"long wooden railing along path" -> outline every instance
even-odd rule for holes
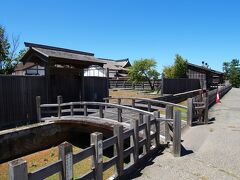
[[[114,125],[113,132],[113,136],[103,141],[103,134],[97,132],[91,134],[91,146],[76,154],[72,154],[72,145],[66,142],[59,145],[59,160],[53,163],[33,172],[28,172],[27,167],[27,162],[21,159],[14,160],[9,163],[9,178],[14,180],[19,179],[23,180],[28,179],[43,179],[57,173],[60,173],[60,179],[73,179],[73,165],[87,158],[92,157],[93,165],[91,170],[84,175],[75,179],[103,179],[103,172],[115,165],[116,172],[113,175],[114,178],[120,178],[126,176],[135,170],[143,162],[159,149],[161,147],[160,136],[160,122],[166,122],[172,124],[172,127],[167,134],[170,136],[164,140],[172,142],[172,151],[174,156],[180,156],[181,150],[181,114],[179,110],[173,111],[170,105],[166,110],[166,117],[160,116],[160,111],[150,112],[117,104],[97,102],[78,102],[62,103],[62,99],[59,95],[57,104],[40,104],[40,97],[37,97],[37,112],[39,121],[48,120],[52,118],[42,116],[44,113],[43,109],[57,108],[57,114],[58,115],[51,119],[60,121],[72,117],[87,117],[89,114],[89,106],[93,106],[98,109],[99,119],[104,118],[104,110],[110,108],[116,108],[118,113],[118,122],[122,123],[122,111],[125,110],[132,111],[139,114],[139,119],[133,119],[129,121],[131,127],[125,130],[124,131],[123,124],[118,124]],[[110,158],[107,162],[103,162],[103,151],[110,147],[114,147],[114,156]],[[125,147],[126,141],[130,141],[131,142],[129,147]],[[130,163],[126,164],[124,160],[130,157]],[[76,114],[78,113],[83,115]]]

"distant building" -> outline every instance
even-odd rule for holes
[[[190,79],[200,79],[202,83],[203,82],[205,81],[208,89],[209,88],[212,86],[215,86],[219,84],[223,83],[223,76],[224,74],[225,73],[214,70],[213,70],[204,65],[201,66],[190,63],[188,63],[187,66],[187,77]]]

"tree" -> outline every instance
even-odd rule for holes
[[[229,80],[233,87],[235,87],[239,88],[240,86],[240,65],[239,60],[235,59],[234,59],[230,62],[224,62],[223,65],[223,70],[225,75],[225,79],[228,80]]]
[[[151,90],[154,90],[154,86],[155,82],[158,78],[160,74],[155,68],[156,68],[156,61],[153,59],[142,59],[134,61],[133,65],[129,68],[128,77],[130,82],[137,83],[142,82],[147,80],[151,88]]]
[[[13,72],[15,67],[18,63],[19,62],[17,50],[19,45],[19,36],[12,36],[12,42],[10,43],[8,38],[4,27],[0,25],[0,74],[10,74]]]
[[[178,54],[176,54],[175,59],[174,65],[170,66],[165,66],[163,70],[163,72],[165,76],[165,77],[170,78],[186,78],[187,64],[187,60],[183,58]]]

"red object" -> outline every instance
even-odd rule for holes
[[[216,101],[216,103],[221,103],[219,93],[217,90]]]

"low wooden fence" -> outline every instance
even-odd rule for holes
[[[227,85],[225,85],[211,91],[207,92],[200,92],[200,94],[192,98],[188,98],[187,102],[188,108],[189,109],[188,112],[189,123],[188,123],[191,127],[193,124],[194,123],[201,123],[208,124],[208,112],[209,108],[215,104],[216,102],[217,91],[219,94],[220,98],[224,96],[227,92],[231,90],[232,86],[229,84]]]
[[[172,125],[171,133],[169,132],[170,139],[173,145],[173,155],[177,157],[181,156],[181,114],[179,110],[174,111],[168,108],[167,113],[170,115],[166,117],[161,117],[159,111],[151,112],[145,111],[131,107],[115,104],[96,102],[79,102],[61,103],[61,97],[58,97],[58,104],[40,104],[40,97],[37,97],[37,109],[39,120],[43,120],[41,114],[43,113],[42,109],[47,108],[57,107],[57,119],[61,120],[62,118],[70,116],[74,117],[77,110],[78,113],[80,109],[74,107],[81,105],[84,116],[88,116],[88,106],[95,105],[93,106],[98,106],[99,112],[99,119],[104,118],[104,112],[105,108],[116,108],[119,116],[119,122],[121,122],[122,110],[127,109],[139,113],[139,119],[130,121],[130,128],[124,131],[122,123],[115,125],[113,129],[113,136],[105,140],[102,139],[103,135],[98,132],[91,134],[91,146],[74,155],[72,152],[72,145],[66,142],[60,145],[59,146],[59,160],[53,163],[33,172],[28,172],[27,166],[27,162],[21,159],[16,160],[9,162],[9,179],[16,180],[39,179],[43,179],[57,173],[60,173],[60,179],[73,179],[73,169],[74,169],[73,165],[89,157],[92,157],[92,169],[81,177],[74,177],[76,179],[97,179],[101,180],[103,177],[103,172],[113,166],[115,166],[116,171],[112,177],[115,178],[125,177],[139,168],[140,165],[153,155],[160,148],[160,122],[165,121]],[[107,161],[103,163],[103,151],[110,147],[114,147],[114,155]],[[131,144],[128,147],[124,146],[125,142],[130,139]],[[124,160],[130,157],[130,163],[126,164]],[[70,113],[64,116],[63,113]],[[68,107],[63,110],[62,107]]]
[[[113,79],[109,80],[110,89],[111,88],[119,88],[136,89],[147,90],[151,90],[151,88],[148,82],[147,81],[140,83],[133,83],[129,81],[125,80],[111,80]],[[156,80],[158,81],[155,81],[154,85],[154,89],[160,89],[161,87],[161,80]]]

